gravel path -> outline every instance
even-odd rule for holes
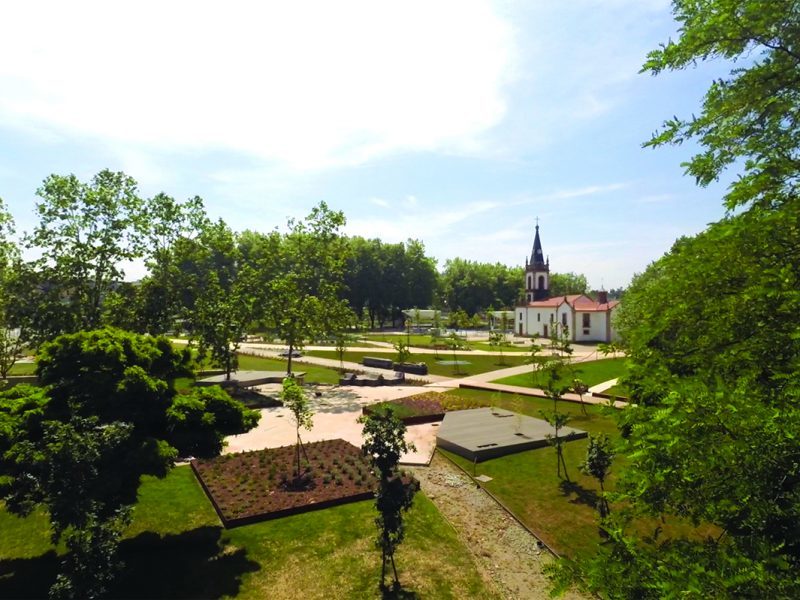
[[[541,567],[554,559],[545,549],[539,547],[535,538],[500,507],[466,475],[446,459],[436,453],[430,466],[410,469],[420,481],[423,490],[453,526],[467,547],[473,553],[480,575],[506,599],[544,599],[550,597],[548,584]],[[567,593],[564,598],[585,598],[574,593]]]

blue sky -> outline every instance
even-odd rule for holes
[[[638,73],[648,51],[676,34],[667,0],[596,0],[495,2],[475,0],[408,2],[81,2],[16,2],[3,5],[0,45],[0,192],[22,231],[34,227],[35,190],[47,175],[73,173],[84,180],[106,167],[133,175],[145,197],[163,191],[179,199],[200,194],[211,217],[223,217],[235,230],[280,228],[289,216],[302,217],[321,199],[348,216],[346,232],[391,242],[417,237],[441,266],[452,257],[519,265],[530,252],[536,216],[540,219],[542,241],[553,271],[586,273],[592,287],[621,287],[669,248],[677,236],[694,234],[721,217],[725,181],[700,190],[679,165],[693,153],[692,145],[654,150],[640,147],[667,117],[696,114],[708,82],[726,72],[722,64],[654,77]]]

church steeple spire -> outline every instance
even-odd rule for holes
[[[549,258],[545,260],[539,233],[538,217],[536,218],[535,235],[530,261],[526,257],[526,271],[525,278],[526,282],[525,291],[525,295],[527,302],[542,300],[549,298]]]
[[[540,268],[544,269],[546,267],[539,232],[539,227],[538,223],[535,227],[535,236],[529,265],[534,268]]]

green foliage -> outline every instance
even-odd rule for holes
[[[578,468],[585,474],[590,475],[596,479],[600,485],[601,495],[598,501],[598,510],[601,521],[606,518],[610,511],[609,505],[605,495],[604,483],[613,462],[614,454],[610,440],[606,434],[590,435],[585,460]],[[606,530],[602,530],[604,534]]]
[[[268,321],[275,334],[284,340],[289,347],[290,354],[287,365],[287,374],[291,374],[292,359],[291,352],[308,340],[329,336],[342,329],[352,321],[352,314],[340,297],[342,290],[345,252],[344,243],[338,232],[345,222],[343,214],[329,209],[322,201],[309,215],[305,221],[300,222],[289,220],[290,231],[281,241],[275,257],[276,265],[273,275],[267,286],[266,304]]]
[[[49,332],[35,313],[43,303],[46,312],[53,312],[56,304],[63,317],[59,321],[63,331],[95,328],[101,324],[103,298],[113,289],[114,283],[124,279],[119,264],[142,256],[144,232],[148,224],[143,214],[143,203],[137,192],[135,181],[123,173],[104,170],[93,177],[90,183],[82,183],[73,175],[66,176],[50,175],[37,192],[41,200],[35,208],[40,221],[31,234],[26,236],[28,248],[37,248],[42,256],[32,264],[37,277],[32,282],[32,294],[37,300],[26,312],[30,323],[40,340]]]
[[[344,276],[344,295],[353,311],[358,314],[365,310],[372,328],[377,324],[382,327],[387,320],[393,321],[401,316],[402,310],[417,306],[426,307],[431,305],[438,278],[435,260],[426,256],[424,245],[418,240],[409,239],[405,243],[387,244],[377,239],[365,239],[358,236],[346,239],[347,255]]]
[[[167,339],[142,336],[109,328],[63,335],[41,346],[37,365],[41,388],[21,386],[0,394],[0,477],[8,509],[24,516],[40,504],[48,508],[55,542],[64,537],[75,553],[66,555],[61,576],[52,592],[60,597],[89,597],[105,586],[113,573],[109,571],[116,563],[113,556],[119,529],[127,523],[127,507],[135,504],[142,474],[164,477],[180,451],[190,448],[213,454],[221,449],[222,435],[239,433],[255,426],[259,414],[247,410],[220,390],[199,390],[177,400],[172,381],[187,369],[187,354],[174,351]]]
[[[299,482],[301,474],[300,453],[302,447],[302,443],[300,435],[300,429],[303,428],[309,430],[313,427],[313,411],[309,401],[304,391],[294,378],[286,377],[283,381],[283,386],[281,394],[281,400],[284,406],[290,410],[296,425],[296,439],[295,466],[294,478],[296,482]]]
[[[398,363],[404,363],[408,361],[411,355],[408,343],[402,339],[398,339],[393,345],[397,353],[396,357]]]
[[[640,402],[657,402],[664,383],[687,377],[698,377],[711,385],[719,378],[730,382],[745,377],[760,385],[766,395],[780,394],[790,383],[799,366],[800,341],[796,316],[800,310],[800,200],[795,199],[776,211],[747,213],[722,219],[695,237],[678,239],[670,251],[634,279],[618,315],[618,327],[634,366],[628,381],[634,399]]]
[[[382,552],[382,570],[381,585],[383,586],[387,561],[392,564],[395,586],[400,586],[394,559],[394,553],[405,537],[405,530],[403,514],[409,510],[419,486],[415,480],[406,481],[398,471],[397,467],[402,454],[414,449],[413,445],[406,442],[404,438],[406,427],[395,415],[391,406],[387,406],[385,410],[360,418],[359,422],[364,424],[362,449],[379,471],[379,488],[376,499],[376,506],[378,513],[376,524],[379,530],[378,544]]]
[[[661,132],[656,133],[646,145],[680,144],[690,140],[698,140],[703,150],[684,164],[687,173],[703,186],[718,179],[723,171],[733,165],[741,165],[743,174],[731,184],[725,203],[729,209],[744,206],[776,207],[797,197],[798,146],[797,123],[800,118],[800,96],[797,83],[800,75],[800,52],[798,48],[800,9],[794,0],[714,0],[703,2],[688,0],[673,0],[673,13],[680,26],[680,35],[649,54],[643,70],[653,74],[690,67],[701,61],[746,59],[746,66],[732,66],[729,76],[712,81],[705,96],[701,113],[687,120],[676,117],[666,121]]]
[[[471,315],[484,310],[491,306],[500,307],[513,307],[522,295],[524,276],[522,267],[509,267],[500,263],[490,264],[455,258],[446,262],[440,277],[438,294],[440,302],[452,311],[461,310]]]
[[[19,324],[14,316],[13,280],[18,273],[19,265],[19,251],[12,238],[15,231],[13,219],[0,197],[0,389],[2,385],[2,380],[6,378],[9,372],[14,365],[23,347],[26,333],[18,328]]]
[[[657,598],[678,596],[787,598],[800,596],[800,532],[797,527],[800,504],[800,452],[797,444],[800,337],[797,316],[800,305],[800,202],[797,195],[800,54],[797,49],[800,11],[795,1],[674,0],[673,12],[680,25],[680,37],[650,54],[643,69],[655,74],[712,59],[747,60],[727,77],[710,83],[700,115],[689,120],[671,119],[646,145],[678,144],[694,138],[702,150],[684,165],[700,185],[708,185],[734,164],[742,169],[724,200],[728,210],[739,209],[695,237],[678,239],[671,251],[633,280],[617,322],[633,365],[626,382],[637,405],[621,412],[622,453],[630,459],[630,467],[621,475],[618,498],[627,508],[604,520],[610,538],[595,559],[563,567],[561,581],[577,579],[588,590],[611,597]],[[649,538],[633,534],[630,519],[641,514],[659,516],[675,514],[716,526],[720,534],[707,540],[660,539],[658,529]]]
[[[549,279],[549,291],[551,297],[574,294],[588,294],[589,291],[587,277],[583,274],[577,274],[573,272],[567,273],[551,273]]]

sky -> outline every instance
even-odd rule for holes
[[[441,267],[452,257],[518,266],[530,255],[537,216],[543,248],[553,271],[584,273],[593,289],[625,286],[683,235],[695,234],[722,217],[726,180],[699,189],[681,166],[697,148],[691,144],[655,150],[641,147],[668,117],[697,114],[708,83],[727,72],[725,65],[709,64],[656,77],[638,73],[648,52],[677,34],[669,2],[660,0],[481,0],[262,2],[226,1],[46,2],[30,0],[0,6],[0,192],[22,232],[33,228],[37,188],[49,174],[73,174],[86,181],[102,169],[121,170],[137,180],[142,197],[162,191],[178,199],[201,195],[211,218],[222,218],[234,229],[267,231],[285,226],[288,217],[302,218],[322,200],[346,215],[345,233],[395,242],[418,238]],[[140,276],[135,265],[127,278]]]

